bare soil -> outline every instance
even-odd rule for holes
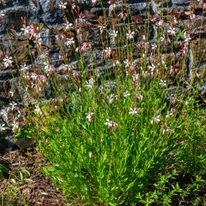
[[[49,164],[40,159],[41,154],[37,153],[34,148],[29,148],[26,152],[20,150],[10,151],[4,155],[0,155],[0,164],[4,165],[8,169],[3,174],[4,178],[0,180],[0,205],[6,206],[10,206],[14,205],[21,206],[26,205],[33,206],[37,206],[41,205],[46,206],[65,206],[67,202],[62,200],[63,196],[61,190],[55,188],[53,184],[49,180],[48,178],[43,175],[40,171],[44,165]],[[6,191],[11,190],[12,186],[16,187],[17,192],[12,193],[12,195],[8,195]],[[31,174],[25,174],[23,169],[26,169]],[[20,177],[20,171],[23,176],[23,181]],[[13,183],[9,186],[8,183],[9,183]],[[15,180],[15,183],[11,182]]]

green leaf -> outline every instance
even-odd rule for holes
[[[4,165],[0,164],[0,178],[1,180],[4,176],[3,177],[3,172],[7,171],[7,169]]]

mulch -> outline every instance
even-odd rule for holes
[[[40,169],[48,163],[41,159],[41,154],[37,152],[34,148],[29,148],[26,152],[19,149],[14,151],[10,151],[6,154],[0,155],[0,164],[4,165],[8,169],[3,174],[4,178],[0,179],[0,204],[7,206],[15,205],[20,206],[26,205],[33,206],[37,206],[41,205],[46,206],[65,206],[68,202],[62,200],[63,196],[62,191],[54,187],[49,179],[40,172]],[[8,192],[5,191],[13,187],[17,187],[16,192],[12,193],[12,195],[8,196]],[[24,169],[30,172],[28,174],[24,173]],[[22,175],[23,173],[23,178],[20,178],[20,171]]]

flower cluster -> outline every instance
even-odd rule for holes
[[[118,126],[118,124],[113,121],[112,121],[108,119],[106,119],[106,121],[105,126],[106,124],[109,128],[116,129]]]

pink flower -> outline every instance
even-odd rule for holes
[[[196,15],[194,14],[190,14],[189,17],[190,15],[190,20],[196,19]]]
[[[101,30],[100,31],[101,34],[105,31],[106,27],[106,26],[101,25],[97,27]]]
[[[158,23],[159,26],[161,26],[165,23],[164,22],[161,18]]]
[[[78,46],[75,51],[78,52],[78,51],[81,52],[85,52],[87,48],[92,48],[90,43],[86,42],[84,42],[82,46]]]
[[[56,40],[64,39],[66,37],[62,34],[58,34],[55,36]]]
[[[116,8],[116,4],[115,0],[111,0],[107,2],[110,4],[109,9],[109,17],[111,15],[112,11]]]
[[[45,64],[45,68],[44,68],[46,72],[53,72],[54,70],[54,66],[49,64],[47,61]]]
[[[105,54],[106,52],[107,54],[107,56],[110,57],[111,53],[112,52],[111,47],[107,47],[103,50]]]
[[[96,4],[97,0],[91,0],[92,6],[94,6]]]
[[[113,60],[113,66],[117,66],[121,64],[120,63],[118,60]]]
[[[125,21],[127,17],[127,13],[125,11],[121,12],[118,16],[121,16],[119,17]]]
[[[0,57],[4,56],[3,55],[3,52],[0,48]]]
[[[73,77],[76,78],[77,78],[81,75],[80,74],[78,71],[74,71],[73,73]]]
[[[5,15],[6,14],[0,13],[0,20],[4,20],[3,19]]]
[[[90,111],[89,112],[85,114],[87,115],[86,118],[87,118],[89,122],[93,121],[93,117],[94,113]]]
[[[188,48],[184,46],[182,49],[179,50],[184,54],[186,54],[187,49]]]
[[[118,127],[118,124],[108,119],[105,120],[107,120],[105,124],[106,125],[110,128],[115,129]]]
[[[12,65],[13,61],[12,62],[12,57],[10,57],[6,55],[4,59],[3,58],[3,63],[6,68]]]

